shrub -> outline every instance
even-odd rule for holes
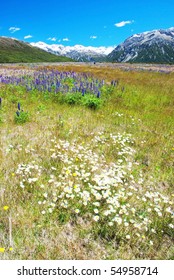
[[[70,93],[66,94],[65,98],[65,102],[68,104],[73,105],[82,103],[81,102],[82,97],[81,93]]]
[[[29,116],[28,112],[26,112],[20,111],[22,112],[17,111],[15,115],[14,120],[16,124],[23,124],[29,121]]]
[[[94,109],[94,110],[99,108],[102,104],[102,100],[101,99],[96,97],[97,96],[91,95],[85,95],[83,98],[83,105],[89,108]]]

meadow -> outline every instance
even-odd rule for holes
[[[60,259],[130,259],[174,259],[174,116],[174,72],[158,72],[131,68],[126,70],[109,66],[79,65],[74,64],[70,65],[8,65],[0,67],[0,259],[45,259],[49,260]]]

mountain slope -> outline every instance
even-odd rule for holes
[[[155,30],[134,35],[125,40],[122,44],[118,45],[108,56],[108,60],[114,62],[125,62],[148,63],[169,63],[174,64],[174,27],[166,30]]]
[[[31,45],[15,39],[11,38],[4,37],[0,37],[0,63],[5,63],[26,62],[59,62],[72,61],[72,60],[66,57],[58,56],[55,55],[47,52],[38,48],[31,46]]]
[[[90,46],[86,47],[81,45],[69,46],[65,46],[57,44],[52,44],[50,45],[43,42],[38,42],[34,43],[31,43],[32,46],[35,46],[40,48],[44,50],[52,53],[57,55],[61,55],[74,59],[78,61],[93,61],[91,60],[98,61],[104,61],[107,56],[114,48],[112,47],[92,47]]]

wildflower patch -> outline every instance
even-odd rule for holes
[[[138,163],[134,160],[135,155],[134,142],[129,134],[107,134],[99,133],[95,135],[94,134],[90,144],[81,143],[80,139],[72,141],[62,140],[54,138],[50,140],[49,154],[50,168],[45,170],[40,161],[40,166],[34,162],[31,164],[19,164],[16,174],[19,178],[19,187],[27,191],[37,190],[37,197],[41,215],[50,215],[54,212],[60,220],[60,222],[66,222],[70,219],[78,221],[78,216],[89,220],[94,228],[99,233],[104,237],[108,235],[126,241],[135,242],[144,242],[150,245],[152,244],[157,232],[161,235],[161,231],[171,232],[173,222],[173,201],[168,197],[159,191],[156,185],[152,182],[144,182],[143,173],[139,170],[139,175],[135,177],[134,172],[138,167]],[[115,160],[111,162],[107,162],[107,150],[111,148],[114,154]]]

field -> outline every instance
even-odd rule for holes
[[[153,66],[144,68],[129,66],[115,67],[111,65],[88,65],[75,63],[58,65],[0,65],[0,259],[35,259],[39,260],[70,259],[174,259],[174,111],[174,74],[169,67],[163,68]]]

